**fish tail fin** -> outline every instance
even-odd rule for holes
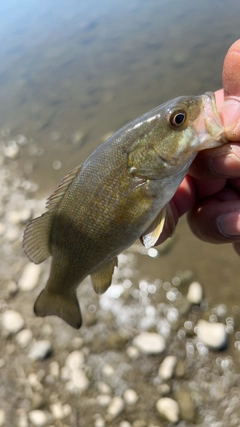
[[[78,300],[76,294],[68,296],[62,294],[58,294],[50,291],[48,289],[44,289],[39,295],[35,303],[34,307],[34,311],[37,316],[44,317],[50,315],[55,315],[61,318],[70,325],[77,329],[81,328],[82,320],[81,312]]]

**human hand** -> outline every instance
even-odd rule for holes
[[[240,38],[230,48],[226,55],[223,67],[223,89],[216,92],[217,106],[225,128],[234,126],[226,135],[230,143],[217,148],[201,151],[193,162],[188,174],[181,184],[174,197],[170,202],[175,222],[185,213],[189,212],[187,216],[189,225],[193,233],[202,240],[212,243],[232,243],[236,251],[240,256],[240,73]],[[158,244],[168,237],[168,231],[164,230]]]

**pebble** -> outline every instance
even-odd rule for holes
[[[34,410],[30,412],[29,413],[29,419],[31,423],[35,426],[37,426],[41,427],[46,425],[48,421],[48,417],[47,416],[43,411],[39,410]]]
[[[174,356],[168,355],[170,356],[165,357],[161,364],[160,365],[158,373],[159,377],[160,377],[164,380],[168,380],[168,379],[172,378],[177,362],[177,358]]]
[[[49,374],[54,377],[57,378],[59,377],[60,373],[60,367],[58,362],[56,361],[54,361],[49,364]]]
[[[99,394],[97,397],[97,402],[100,406],[105,407],[109,406],[110,403],[112,399],[110,395],[108,394]]]
[[[0,409],[0,425],[1,427],[5,425],[6,418],[5,411],[2,409]]]
[[[128,346],[126,352],[127,354],[130,359],[134,360],[138,358],[140,353],[139,354],[139,349],[133,346]]]
[[[65,361],[65,366],[69,368],[71,370],[79,369],[84,363],[84,353],[78,350],[74,350],[74,351],[70,353],[67,357]]]
[[[29,329],[22,329],[16,336],[16,340],[18,344],[21,348],[26,348],[30,343],[32,339],[33,335],[32,331]]]
[[[50,341],[48,340],[39,340],[41,341],[36,341],[32,346],[28,354],[29,358],[35,361],[44,359],[50,355],[52,351],[52,345]]]
[[[17,225],[18,224],[25,223],[31,219],[32,213],[31,209],[26,208],[18,211],[12,211],[8,212],[6,216],[7,220],[13,224]]]
[[[202,319],[198,321],[197,328],[197,334],[198,340],[202,342],[203,344],[212,349],[217,350],[221,349],[225,347],[227,343],[228,337],[226,330],[225,325],[221,323],[212,323]]]
[[[24,326],[25,322],[22,316],[19,312],[12,310],[7,310],[3,312],[1,321],[3,329],[7,332],[13,334],[15,334],[21,330]]]
[[[94,427],[105,427],[105,421],[102,417],[98,416],[96,420],[95,419]]]
[[[119,427],[131,427],[131,424],[127,421],[124,420],[120,422]]]
[[[109,364],[105,364],[102,369],[102,372],[103,376],[108,377],[106,378],[111,377],[114,375],[115,371],[113,367]]]
[[[194,400],[192,396],[191,390],[190,390],[185,386],[181,386],[181,384],[179,388],[176,392],[176,399],[179,405],[181,419],[192,423],[196,423],[197,415],[197,408]]]
[[[166,348],[166,342],[164,337],[163,337],[159,334],[152,332],[141,332],[140,334],[136,336],[133,340],[133,345],[137,347],[141,352],[148,355],[153,354],[161,354]]]
[[[70,405],[69,404],[65,404],[63,405],[59,402],[53,403],[50,407],[52,414],[55,419],[62,419],[70,415],[72,411],[72,409]]]
[[[131,389],[127,389],[127,391],[126,389],[123,395],[123,397],[125,401],[128,405],[134,405],[138,400],[138,396],[135,390]]]
[[[102,381],[98,382],[98,391],[103,394],[111,394],[111,387],[107,384]]]
[[[18,282],[18,286],[21,291],[30,291],[36,287],[38,283],[41,271],[41,266],[29,262],[24,268],[21,276]]]
[[[188,289],[188,292],[186,297],[189,303],[194,304],[199,304],[202,302],[203,296],[203,291],[202,287],[200,283],[196,281],[195,281],[191,283]]]
[[[177,423],[179,420],[179,406],[177,402],[171,398],[167,397],[162,397],[156,402],[156,406],[157,410],[161,416],[170,422]]]
[[[89,381],[85,373],[85,372],[80,369],[76,369],[76,370],[71,371],[71,378],[66,384],[66,389],[71,392],[76,393],[74,392],[78,392],[80,393],[85,391],[89,386]]]
[[[110,417],[110,419],[114,419],[115,418],[123,411],[124,407],[124,400],[119,396],[114,396],[112,399],[110,404],[107,410],[107,413]]]

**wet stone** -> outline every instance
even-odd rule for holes
[[[198,321],[197,328],[197,334],[198,340],[208,347],[215,350],[219,350],[225,348],[227,344],[228,338],[228,334],[227,334],[225,325],[221,323],[212,323],[202,319]]]
[[[176,399],[179,405],[180,412],[181,418],[182,419],[189,422],[196,422],[197,414],[197,409],[194,401],[192,397],[192,394],[190,390],[183,386],[177,390],[176,395]]]
[[[187,295],[186,297],[189,303],[194,304],[199,304],[202,302],[203,296],[203,290],[201,284],[198,282],[195,281],[190,284]]]
[[[47,358],[52,352],[52,345],[50,341],[48,340],[42,340],[35,342],[31,348],[28,355],[30,359],[35,360],[41,360]]]
[[[177,423],[179,420],[179,406],[177,402],[171,398],[167,397],[162,397],[157,401],[156,406],[157,410],[161,416],[170,422]]]
[[[24,326],[25,322],[21,314],[16,311],[12,310],[6,310],[2,315],[1,322],[3,329],[7,332],[11,334],[14,334],[20,331]]]
[[[111,397],[109,394],[99,394],[97,397],[97,402],[100,406],[105,407],[109,406],[110,403],[112,398]]]
[[[71,376],[70,380],[66,383],[66,389],[71,392],[75,393],[79,392],[79,393],[83,392],[88,389],[89,385],[89,381],[85,373],[85,372],[80,369],[76,369],[76,370],[71,371]]]
[[[172,378],[177,363],[177,359],[176,356],[172,356],[168,355],[170,356],[165,357],[161,364],[159,368],[158,374],[163,380],[167,380],[171,378]]]
[[[30,291],[36,287],[38,283],[41,271],[41,269],[40,265],[38,265],[34,264],[30,262],[24,267],[21,278],[19,279],[18,286],[21,291]]]
[[[126,389],[123,395],[124,401],[125,399],[126,404],[130,405],[134,405],[138,400],[138,396],[135,390],[131,389],[127,389],[127,391]]]
[[[133,339],[133,345],[137,347],[141,352],[148,355],[155,354],[161,354],[166,348],[166,342],[164,337],[163,337],[159,334],[152,332],[141,332],[140,334]]]
[[[70,353],[67,357],[65,361],[65,366],[67,366],[70,370],[74,370],[80,368],[84,363],[84,353],[78,350],[74,350],[74,351]]]
[[[123,411],[124,407],[124,400],[119,396],[115,396],[111,401],[111,402],[107,410],[107,413],[109,417],[109,419],[113,419],[115,418]]]
[[[33,335],[31,330],[29,329],[22,329],[16,336],[16,340],[18,344],[21,348],[26,348],[30,343],[32,339]]]
[[[29,413],[29,419],[31,423],[35,426],[40,427],[45,426],[48,422],[48,417],[43,411],[39,410],[34,410]]]
[[[5,424],[6,419],[5,412],[3,409],[0,409],[0,427],[4,426]]]

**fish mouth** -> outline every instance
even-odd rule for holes
[[[225,129],[222,122],[217,109],[215,95],[213,92],[206,92],[202,97],[202,108],[201,113],[194,123],[195,130],[198,134],[200,140],[200,144],[197,149],[199,151],[210,148],[216,147],[228,142],[224,134]]]

